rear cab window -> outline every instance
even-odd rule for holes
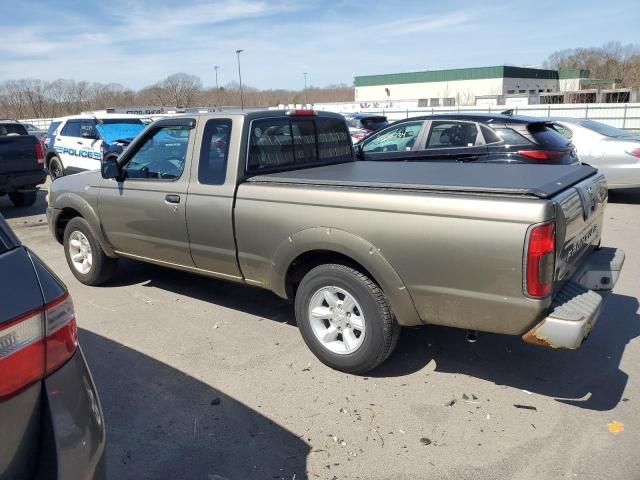
[[[6,136],[29,135],[24,125],[16,123],[0,123],[0,137]]]
[[[324,117],[305,118],[295,117],[289,118],[275,117],[251,121],[249,136],[249,149],[246,170],[249,174],[263,173],[352,161],[353,157],[352,145],[349,132],[344,121],[336,118]]]

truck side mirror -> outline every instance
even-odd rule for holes
[[[101,167],[101,174],[104,179],[116,179],[121,178],[121,169],[118,163],[116,158],[110,157],[112,158],[107,158],[102,162]]]

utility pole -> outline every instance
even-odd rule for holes
[[[215,74],[216,94],[216,111],[220,111],[220,93],[218,81],[218,71],[219,67],[220,66],[216,65],[214,66]]]
[[[307,72],[305,72],[303,73],[304,77],[304,92],[305,104],[305,108],[306,108],[308,104],[307,93]]]
[[[244,107],[243,94],[243,90],[241,72],[240,53],[241,53],[245,50],[239,49],[237,50],[236,50],[238,66],[239,84],[240,88],[241,110],[243,111]]]

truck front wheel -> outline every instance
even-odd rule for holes
[[[70,220],[65,227],[63,241],[66,259],[72,273],[81,283],[88,285],[98,285],[104,283],[114,276],[117,266],[117,260],[107,256],[97,240],[91,228],[85,219],[81,217],[75,217]]]
[[[296,293],[295,308],[297,323],[305,343],[322,362],[335,369],[354,374],[362,374],[374,368],[386,360],[396,346],[400,331],[384,293],[368,276],[353,268],[337,264],[327,264],[313,268],[303,278]]]

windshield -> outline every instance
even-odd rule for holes
[[[95,126],[103,141],[110,144],[120,139],[131,139],[135,137],[145,128],[145,124],[139,119],[103,119]]]
[[[591,120],[582,120],[577,123],[582,126],[586,128],[594,131],[604,136],[615,138],[620,138],[633,136],[629,132],[606,124]]]

